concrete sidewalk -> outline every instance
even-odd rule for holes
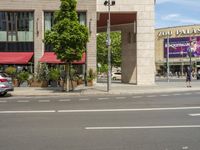
[[[79,86],[72,92],[61,92],[61,88],[55,88],[49,87],[45,88],[21,87],[15,87],[15,89],[11,94],[14,96],[41,96],[47,96],[45,95],[52,96],[63,96],[82,95],[107,94],[136,94],[155,93],[166,93],[175,92],[194,91],[200,91],[200,82],[192,82],[192,86],[191,88],[187,88],[185,82],[168,82],[170,83],[164,82],[156,82],[156,84],[155,85],[147,86],[139,86],[131,84],[113,83],[112,82],[111,89],[108,93],[107,90],[107,84],[105,83],[97,83],[92,87],[86,87],[83,85]]]

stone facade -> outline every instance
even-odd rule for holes
[[[154,63],[154,6],[154,0],[116,0],[116,5],[112,7],[111,12],[114,13],[133,13],[136,17],[135,23],[115,26],[111,26],[111,30],[121,30],[122,34],[122,57],[123,61],[122,66],[122,81],[125,83],[133,83],[139,85],[147,85],[154,84],[154,74],[155,70]],[[0,11],[34,11],[34,63],[36,68],[38,60],[41,58],[44,52],[44,45],[42,41],[44,38],[44,11],[52,11],[58,9],[60,4],[60,0],[1,0],[0,5]],[[100,0],[78,0],[77,11],[85,11],[87,14],[87,25],[90,31],[90,37],[89,41],[87,45],[87,69],[91,68],[96,70],[96,44],[97,22],[97,18],[98,14],[104,12],[104,13],[108,11],[106,7],[103,5],[104,1]],[[106,31],[104,28],[98,30]]]
[[[42,42],[44,38],[44,11],[53,11],[58,9],[60,5],[60,1],[58,0],[1,0],[0,5],[0,11],[33,11],[34,13],[34,67],[36,70],[38,61],[42,56],[44,52],[44,43]],[[92,0],[80,0],[82,1],[78,1],[77,10],[78,11],[85,11],[87,14],[87,26],[91,28],[90,30],[91,30],[89,41],[87,45],[87,64],[88,64],[87,68],[91,68],[95,70],[96,70],[96,1]]]
[[[155,62],[154,64],[155,59],[154,38],[154,0],[117,0],[115,6],[111,6],[111,13],[121,12],[123,13],[132,12],[136,14],[136,31],[133,26],[129,25],[129,27],[125,26],[117,27],[111,27],[112,29],[117,28],[122,31],[122,42],[123,40],[122,49],[122,81],[126,83],[134,83],[138,85],[149,85],[154,84],[155,80],[154,78],[155,72]],[[97,12],[106,12],[107,8],[103,4],[101,0],[97,0]],[[127,42],[127,35],[130,31],[131,35],[135,38],[135,42],[130,42],[132,43]],[[100,29],[101,31],[104,29]],[[134,33],[136,36],[134,37]]]

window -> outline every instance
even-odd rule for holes
[[[34,34],[33,27],[33,12],[0,12],[0,51],[6,51],[4,52],[11,51],[33,51],[34,49],[33,44],[33,39]]]
[[[6,31],[6,21],[5,12],[0,12],[0,31]]]

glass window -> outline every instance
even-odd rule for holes
[[[6,12],[0,11],[0,51],[33,51],[34,49],[34,42],[33,44],[34,38],[33,39],[34,34],[34,27],[33,29],[34,24],[33,19],[34,21],[33,12]]]
[[[86,13],[84,12],[78,12],[78,17],[80,24],[85,25],[86,25]]]

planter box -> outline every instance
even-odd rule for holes
[[[34,82],[30,83],[30,86],[33,87],[48,87],[48,82],[44,81],[42,82],[36,81],[32,81]]]
[[[77,81],[77,85],[83,84],[83,80],[82,79],[78,79]]]
[[[87,86],[93,86],[93,81],[87,81]]]
[[[14,79],[13,81],[13,85],[14,87],[18,87],[19,85],[19,83],[17,79]]]

